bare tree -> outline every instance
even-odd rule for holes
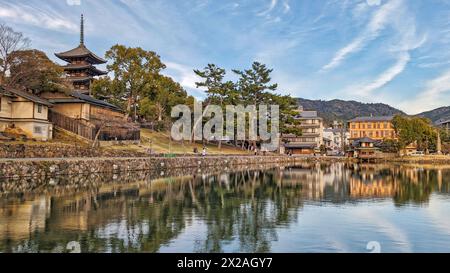
[[[12,28],[2,23],[0,26],[0,84],[3,84],[8,73],[11,63],[10,57],[12,53],[26,49],[30,46],[31,42],[28,38],[24,37],[22,33],[14,31]]]

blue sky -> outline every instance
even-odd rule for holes
[[[450,105],[450,0],[210,0],[36,0],[20,1],[0,0],[0,20],[31,38],[33,47],[43,50],[53,57],[53,53],[75,48],[79,41],[79,17],[82,12],[86,19],[86,45],[100,56],[115,43],[141,47],[158,52],[168,67],[164,73],[179,81],[192,95],[201,98],[203,93],[195,88],[196,78],[192,70],[201,68],[211,62],[229,70],[229,78],[233,79],[231,68],[244,69],[256,60],[264,63],[274,69],[273,80],[279,83],[279,93],[313,99],[349,99],[367,102],[385,102],[410,114]]]

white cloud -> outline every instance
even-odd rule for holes
[[[417,95],[414,99],[406,101],[400,104],[402,109],[406,109],[410,112],[418,113],[434,109],[442,106],[443,102],[447,101],[447,105],[450,100],[450,69],[437,77],[426,82],[424,90]]]
[[[284,1],[286,2],[283,2],[283,9],[284,13],[288,13],[289,12],[291,8],[288,1]]]
[[[23,23],[54,30],[63,30],[67,31],[74,32],[78,31],[78,26],[69,20],[60,16],[60,15],[48,12],[45,12],[39,9],[28,6],[16,5],[11,5],[7,6],[0,6],[0,18],[5,18],[14,21],[18,23]]]
[[[181,64],[173,62],[164,62],[167,67],[167,71],[163,72],[168,76],[173,77],[176,81],[180,83],[181,86],[195,93],[191,95],[201,99],[204,95],[202,91],[204,91],[196,87],[196,83],[202,80],[194,73],[192,68],[186,65]]]
[[[389,22],[389,20],[395,17],[394,13],[401,5],[403,1],[401,0],[392,0],[381,7],[373,16],[363,32],[358,36],[350,43],[338,51],[333,58],[329,63],[322,67],[321,72],[325,71],[330,70],[340,65],[343,60],[349,55],[357,52],[364,48],[369,42],[377,38],[382,30],[384,29]]]
[[[81,0],[66,0],[66,3],[71,6],[80,6],[81,4]]]
[[[379,6],[381,4],[381,0],[366,0],[366,3],[370,6]]]

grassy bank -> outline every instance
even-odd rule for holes
[[[189,143],[189,141],[179,142],[171,141],[168,133],[162,132],[158,132],[152,131],[148,129],[141,129],[141,145],[119,145],[106,148],[107,149],[123,149],[139,151],[145,151],[152,150],[153,153],[159,153],[186,154],[193,154],[194,148],[196,148],[200,153],[204,146],[200,143]],[[222,145],[221,149],[218,148],[216,144],[210,144],[206,145],[208,154],[215,155],[244,155],[249,154],[249,152],[233,146],[229,145]]]
[[[148,129],[141,129],[141,144],[118,144],[113,146],[101,147],[99,151],[112,152],[125,152],[130,155],[135,154],[138,156],[148,155],[150,151],[154,154],[168,154],[187,155],[194,154],[194,149],[195,147],[200,154],[204,146],[200,143],[189,143],[189,141],[181,142],[171,141],[168,133],[162,132],[155,132]],[[79,147],[85,149],[91,149],[91,144],[81,140],[61,130],[55,130],[54,139],[48,142],[34,141],[29,140],[27,141],[7,141],[1,142],[7,144],[20,144],[28,146],[33,146],[46,147],[66,145]],[[247,151],[230,145],[223,144],[221,149],[217,148],[217,144],[206,145],[208,155],[245,155],[252,154]]]

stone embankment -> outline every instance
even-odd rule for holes
[[[99,148],[94,149],[87,145],[75,145],[59,143],[34,143],[30,144],[10,143],[0,143],[0,158],[56,158],[89,157],[129,157],[138,156],[142,157],[148,155],[144,153],[135,151],[103,149]]]
[[[18,179],[22,177],[30,177],[34,178],[101,173],[122,173],[126,172],[155,170],[161,172],[177,168],[196,168],[200,169],[210,167],[232,170],[233,166],[251,165],[252,166],[272,163],[281,164],[303,162],[307,161],[303,158],[299,158],[283,156],[212,156],[210,157],[176,157],[172,158],[156,157],[152,157],[108,158],[104,157],[98,158],[36,159],[6,159],[0,160],[0,178],[11,178]]]
[[[425,156],[407,156],[391,158],[387,161],[393,163],[400,163],[419,164],[425,164],[446,165],[450,165],[450,156],[448,155],[427,155]]]

